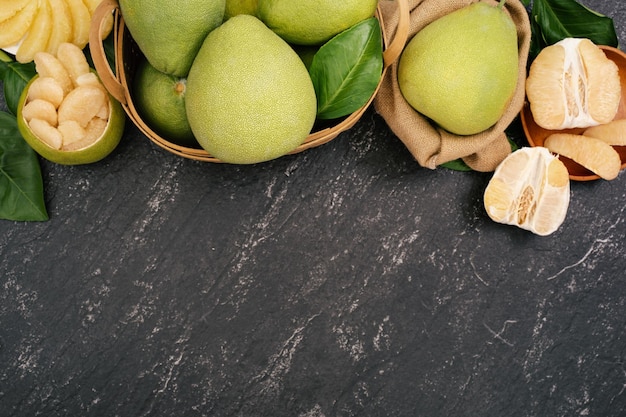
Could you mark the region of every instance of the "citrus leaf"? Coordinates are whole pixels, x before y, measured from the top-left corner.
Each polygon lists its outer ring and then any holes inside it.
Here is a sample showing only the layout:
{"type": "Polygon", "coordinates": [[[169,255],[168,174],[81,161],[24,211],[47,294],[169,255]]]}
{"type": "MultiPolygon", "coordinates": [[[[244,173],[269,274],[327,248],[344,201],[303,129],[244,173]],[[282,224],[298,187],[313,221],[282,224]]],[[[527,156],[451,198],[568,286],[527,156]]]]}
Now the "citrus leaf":
{"type": "Polygon", "coordinates": [[[14,62],[9,62],[4,72],[3,82],[4,86],[4,96],[8,108],[15,116],[17,113],[17,108],[20,96],[25,86],[36,73],[35,66],[33,62],[25,64],[14,62]]]}
{"type": "Polygon", "coordinates": [[[7,112],[0,112],[0,218],[7,220],[22,221],[44,221],[49,219],[45,205],[43,191],[43,180],[37,154],[28,145],[23,139],[17,127],[16,118],[7,112]]]}
{"type": "Polygon", "coordinates": [[[567,37],[582,38],[587,38],[596,44],[617,47],[618,39],[612,19],[590,9],[574,0],[533,0],[531,18],[534,39],[533,50],[537,52],[544,47],[555,43],[567,37]]]}
{"type": "Polygon", "coordinates": [[[376,90],[382,74],[382,38],[380,24],[378,20],[372,17],[357,24],[337,35],[320,47],[313,59],[309,70],[318,99],[318,111],[317,118],[322,119],[333,119],[345,116],[357,110],[365,104],[376,90]]]}

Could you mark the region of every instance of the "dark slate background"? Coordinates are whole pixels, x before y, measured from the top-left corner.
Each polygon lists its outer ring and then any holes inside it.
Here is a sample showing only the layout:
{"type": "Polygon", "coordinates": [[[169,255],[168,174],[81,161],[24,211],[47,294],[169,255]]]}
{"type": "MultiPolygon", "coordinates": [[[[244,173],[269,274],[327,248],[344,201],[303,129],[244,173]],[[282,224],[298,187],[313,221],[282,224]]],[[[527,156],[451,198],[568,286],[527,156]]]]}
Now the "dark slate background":
{"type": "MultiPolygon", "coordinates": [[[[535,417],[626,416],[626,173],[613,181],[573,182],[570,207],[564,225],[550,237],[539,237],[517,228],[493,223],[484,212],[482,196],[491,174],[421,169],[379,116],[370,110],[353,129],[324,146],[256,166],[235,166],[192,161],[164,152],[130,125],[120,147],[106,160],[89,166],[65,167],[42,161],[46,201],[51,220],[42,223],[0,222],[0,416],[293,416],[498,416],[535,417]]],[[[585,5],[613,17],[621,40],[626,40],[626,5],[620,0],[588,0],[585,5]]]]}

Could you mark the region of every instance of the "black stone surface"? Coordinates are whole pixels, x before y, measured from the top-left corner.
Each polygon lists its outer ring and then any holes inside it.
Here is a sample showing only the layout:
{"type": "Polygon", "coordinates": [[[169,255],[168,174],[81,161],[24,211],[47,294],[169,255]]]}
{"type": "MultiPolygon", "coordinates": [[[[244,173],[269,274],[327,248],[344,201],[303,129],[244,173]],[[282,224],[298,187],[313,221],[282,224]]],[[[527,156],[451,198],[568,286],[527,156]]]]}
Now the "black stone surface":
{"type": "MultiPolygon", "coordinates": [[[[236,166],[189,161],[160,150],[131,125],[118,149],[107,160],[88,166],[68,167],[42,162],[50,221],[41,223],[0,222],[0,416],[282,416],[305,417],[340,416],[591,416],[614,417],[626,415],[626,174],[611,182],[572,183],[571,204],[563,226],[548,238],[492,222],[484,212],[482,195],[491,174],[421,169],[379,116],[370,110],[353,129],[321,147],[256,166],[236,166]]],[[[626,40],[626,7],[622,0],[590,0],[584,4],[615,19],[620,40],[626,40]]]]}

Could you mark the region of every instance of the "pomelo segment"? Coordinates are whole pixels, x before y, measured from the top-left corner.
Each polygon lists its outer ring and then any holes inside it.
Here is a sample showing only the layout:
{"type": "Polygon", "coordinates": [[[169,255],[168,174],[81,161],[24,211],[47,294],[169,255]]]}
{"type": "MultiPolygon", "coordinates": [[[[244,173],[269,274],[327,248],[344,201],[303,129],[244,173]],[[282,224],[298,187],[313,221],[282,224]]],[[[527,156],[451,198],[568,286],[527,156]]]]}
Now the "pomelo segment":
{"type": "Polygon", "coordinates": [[[626,119],[618,119],[620,120],[615,120],[606,124],[596,126],[586,129],[583,133],[584,136],[593,137],[601,140],[610,145],[617,146],[626,146],[626,119]]]}
{"type": "Polygon", "coordinates": [[[13,14],[15,7],[11,5],[8,12],[2,14],[11,15],[11,16],[4,20],[0,20],[0,48],[10,47],[20,41],[29,29],[33,22],[37,13],[37,1],[30,1],[22,8],[18,8],[17,12],[13,14]]]}
{"type": "Polygon", "coordinates": [[[571,159],[606,180],[611,180],[617,177],[621,168],[621,160],[619,155],[616,150],[605,142],[599,139],[582,135],[563,133],[556,133],[547,137],[544,142],[544,146],[554,153],[571,159]]]}
{"type": "Polygon", "coordinates": [[[34,55],[38,52],[46,49],[52,28],[52,20],[51,9],[48,0],[41,0],[38,11],[28,32],[19,46],[16,53],[16,60],[21,63],[30,62],[34,59],[34,55]]]}

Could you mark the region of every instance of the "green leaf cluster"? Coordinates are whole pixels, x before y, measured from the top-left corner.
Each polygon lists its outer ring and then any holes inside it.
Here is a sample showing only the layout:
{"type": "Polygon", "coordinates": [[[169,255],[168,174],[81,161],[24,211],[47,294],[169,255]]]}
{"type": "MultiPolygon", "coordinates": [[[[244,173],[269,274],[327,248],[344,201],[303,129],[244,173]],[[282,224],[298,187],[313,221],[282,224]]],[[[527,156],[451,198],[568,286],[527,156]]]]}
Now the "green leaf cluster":
{"type": "Polygon", "coordinates": [[[529,12],[532,32],[530,56],[531,60],[545,47],[553,44],[565,38],[571,37],[578,38],[587,38],[598,45],[618,46],[618,39],[612,19],[588,8],[574,0],[529,0],[525,0],[526,5],[531,7],[529,12]]]}

